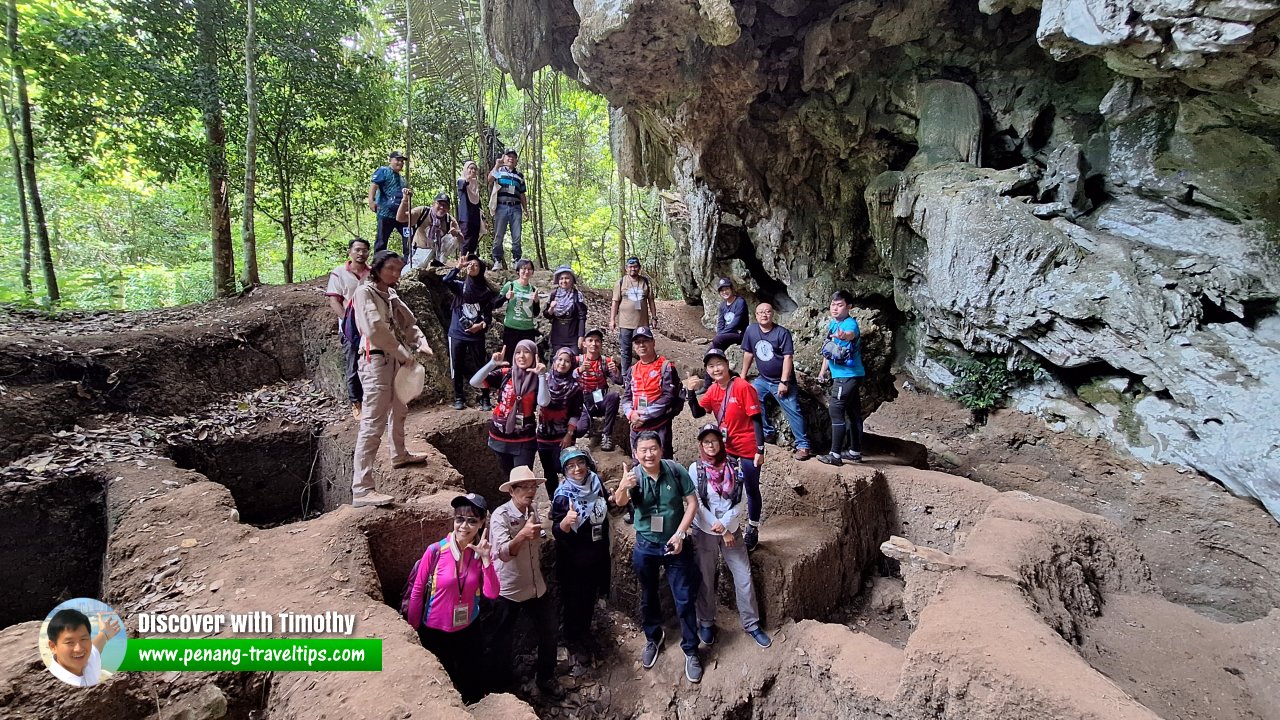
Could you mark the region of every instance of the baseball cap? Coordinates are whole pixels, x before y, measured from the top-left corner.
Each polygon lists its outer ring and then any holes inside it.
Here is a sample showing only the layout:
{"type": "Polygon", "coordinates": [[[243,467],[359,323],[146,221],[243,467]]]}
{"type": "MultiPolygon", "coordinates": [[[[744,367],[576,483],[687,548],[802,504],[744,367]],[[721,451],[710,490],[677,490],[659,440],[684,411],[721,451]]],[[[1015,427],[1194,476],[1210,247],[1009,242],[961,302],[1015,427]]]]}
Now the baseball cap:
{"type": "Polygon", "coordinates": [[[653,340],[654,336],[651,330],[648,326],[640,326],[633,331],[632,336],[633,344],[636,339],[646,338],[652,340],[653,340]]]}
{"type": "Polygon", "coordinates": [[[474,507],[482,516],[488,513],[487,503],[483,497],[475,493],[467,493],[456,497],[451,502],[451,506],[455,509],[466,506],[474,507]]]}
{"type": "Polygon", "coordinates": [[[407,156],[403,155],[400,151],[393,151],[388,154],[388,159],[407,159],[407,156]]]}
{"type": "Polygon", "coordinates": [[[605,332],[604,329],[597,327],[593,327],[585,333],[584,337],[588,337],[592,335],[598,335],[602,340],[605,336],[605,332]]]}
{"type": "Polygon", "coordinates": [[[714,433],[718,435],[723,443],[724,437],[724,432],[718,424],[714,423],[707,423],[700,428],[697,435],[697,439],[701,441],[703,437],[709,433],[714,433]]]}
{"type": "Polygon", "coordinates": [[[710,348],[705,352],[703,361],[705,367],[711,359],[716,358],[722,359],[727,363],[729,362],[726,353],[722,350],[718,348],[710,348]]]}
{"type": "Polygon", "coordinates": [[[640,260],[634,256],[630,256],[626,261],[626,265],[630,266],[631,265],[640,265],[640,260]]]}
{"type": "Polygon", "coordinates": [[[727,288],[733,288],[733,284],[731,280],[727,277],[723,277],[719,279],[716,287],[717,291],[727,288]]]}
{"type": "Polygon", "coordinates": [[[445,193],[440,193],[435,196],[435,201],[438,202],[451,203],[449,196],[445,193]]]}

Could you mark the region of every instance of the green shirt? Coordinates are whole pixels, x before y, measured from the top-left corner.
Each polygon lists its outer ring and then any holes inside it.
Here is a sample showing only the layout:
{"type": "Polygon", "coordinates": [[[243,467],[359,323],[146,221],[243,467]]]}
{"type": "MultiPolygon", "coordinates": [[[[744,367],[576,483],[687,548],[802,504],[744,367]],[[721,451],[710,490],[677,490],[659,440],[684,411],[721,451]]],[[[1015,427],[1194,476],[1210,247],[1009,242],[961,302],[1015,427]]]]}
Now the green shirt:
{"type": "Polygon", "coordinates": [[[673,461],[664,459],[661,463],[661,470],[658,479],[650,478],[641,466],[637,465],[634,470],[637,475],[638,486],[630,491],[631,503],[633,510],[633,524],[638,536],[655,543],[664,544],[673,536],[685,514],[684,498],[695,494],[695,486],[686,469],[673,461]],[[662,532],[653,532],[652,527],[652,518],[655,514],[661,518],[662,532]]]}
{"type": "Polygon", "coordinates": [[[514,291],[514,297],[509,301],[504,320],[504,325],[509,328],[520,330],[530,330],[535,329],[533,305],[533,297],[536,289],[531,285],[521,286],[518,281],[512,280],[503,285],[500,291],[501,297],[506,297],[508,292],[514,291]]]}

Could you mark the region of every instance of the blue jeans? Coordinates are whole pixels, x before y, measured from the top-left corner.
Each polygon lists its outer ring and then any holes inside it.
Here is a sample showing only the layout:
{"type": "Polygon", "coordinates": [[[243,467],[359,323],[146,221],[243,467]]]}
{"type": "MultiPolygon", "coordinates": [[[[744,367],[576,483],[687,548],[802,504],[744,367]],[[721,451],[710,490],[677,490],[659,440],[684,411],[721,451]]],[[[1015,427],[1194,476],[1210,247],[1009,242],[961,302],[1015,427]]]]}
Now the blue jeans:
{"type": "MultiPolygon", "coordinates": [[[[771,381],[761,376],[757,376],[751,383],[755,389],[763,406],[767,398],[771,396],[783,410],[795,439],[797,449],[809,449],[809,444],[806,433],[804,420],[799,404],[797,389],[793,386],[789,386],[789,392],[785,397],[778,393],[779,383],[771,381]]],[[[776,429],[770,423],[767,412],[762,412],[763,429],[766,436],[775,435],[776,429]]]]}
{"type": "Polygon", "coordinates": [[[650,641],[656,638],[662,626],[658,588],[658,569],[665,566],[667,580],[671,590],[681,629],[681,647],[687,656],[695,653],[698,646],[696,611],[696,595],[701,582],[700,572],[695,561],[695,553],[692,538],[686,538],[679,555],[666,555],[665,545],[650,542],[637,534],[635,548],[633,552],[633,567],[641,587],[640,607],[644,632],[650,641]]]}
{"type": "Polygon", "coordinates": [[[499,201],[494,218],[494,240],[492,256],[497,263],[504,260],[503,244],[509,227],[511,234],[511,249],[513,263],[522,258],[522,206],[517,203],[507,203],[499,201]]]}

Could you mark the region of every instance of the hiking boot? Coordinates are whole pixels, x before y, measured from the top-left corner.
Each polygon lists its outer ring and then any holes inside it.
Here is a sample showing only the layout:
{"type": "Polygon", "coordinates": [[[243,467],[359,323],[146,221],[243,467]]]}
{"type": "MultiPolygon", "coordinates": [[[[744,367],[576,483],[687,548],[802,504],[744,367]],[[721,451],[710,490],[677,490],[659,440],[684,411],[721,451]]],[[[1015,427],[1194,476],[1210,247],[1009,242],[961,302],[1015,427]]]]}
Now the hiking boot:
{"type": "Polygon", "coordinates": [[[411,465],[422,464],[427,463],[428,456],[424,454],[419,454],[409,453],[404,456],[392,459],[392,468],[399,468],[411,465]]]}
{"type": "Polygon", "coordinates": [[[608,436],[602,436],[600,442],[600,449],[604,452],[610,452],[614,450],[616,446],[612,438],[608,436]]]}
{"type": "Polygon", "coordinates": [[[770,636],[760,629],[758,628],[747,633],[749,634],[761,648],[769,648],[772,643],[770,636]]]}
{"type": "Polygon", "coordinates": [[[817,460],[822,463],[828,465],[839,467],[844,464],[840,455],[835,453],[829,453],[827,454],[817,456],[817,460]]]}
{"type": "Polygon", "coordinates": [[[465,401],[460,398],[454,400],[452,406],[454,410],[461,410],[465,409],[465,401]]]}
{"type": "Polygon", "coordinates": [[[813,457],[808,448],[798,448],[792,457],[797,461],[805,461],[813,457]]]}
{"type": "Polygon", "coordinates": [[[841,453],[841,458],[846,461],[856,463],[862,463],[862,456],[860,452],[851,450],[847,450],[841,453]]]}
{"type": "Polygon", "coordinates": [[[395,499],[391,496],[371,491],[365,493],[365,494],[353,497],[352,503],[353,507],[385,506],[394,503],[395,499]]]}
{"type": "Polygon", "coordinates": [[[699,683],[703,676],[703,667],[700,659],[696,653],[686,655],[685,668],[685,674],[687,679],[693,683],[699,683]]]}
{"type": "Polygon", "coordinates": [[[362,403],[357,401],[352,403],[351,410],[352,417],[355,419],[360,419],[362,412],[362,403]]]}
{"type": "Polygon", "coordinates": [[[755,550],[759,543],[759,527],[756,525],[748,525],[744,533],[744,545],[747,551],[751,552],[755,550]]]}
{"type": "Polygon", "coordinates": [[[479,409],[485,412],[493,412],[493,406],[489,398],[486,397],[481,399],[479,406],[479,409]]]}
{"type": "Polygon", "coordinates": [[[647,642],[643,651],[641,661],[642,665],[645,669],[649,669],[653,667],[660,652],[665,638],[665,630],[659,629],[656,639],[651,639],[647,642]]]}
{"type": "Polygon", "coordinates": [[[716,633],[714,626],[699,626],[697,633],[699,638],[702,643],[709,646],[714,644],[716,633]]]}

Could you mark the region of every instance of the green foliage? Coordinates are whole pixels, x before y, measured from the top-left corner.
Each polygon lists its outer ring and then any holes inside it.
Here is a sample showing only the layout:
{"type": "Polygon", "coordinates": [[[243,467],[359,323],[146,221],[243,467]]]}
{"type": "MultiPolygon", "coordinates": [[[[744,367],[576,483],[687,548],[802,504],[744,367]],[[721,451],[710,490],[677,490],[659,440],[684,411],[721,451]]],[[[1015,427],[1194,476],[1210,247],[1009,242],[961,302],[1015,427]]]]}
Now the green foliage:
{"type": "Polygon", "coordinates": [[[970,410],[987,411],[1001,406],[1010,391],[1035,379],[1041,370],[1036,362],[1022,358],[1007,358],[999,356],[976,356],[964,357],[936,355],[931,358],[945,367],[956,377],[956,381],[946,388],[946,393],[970,410]]]}

